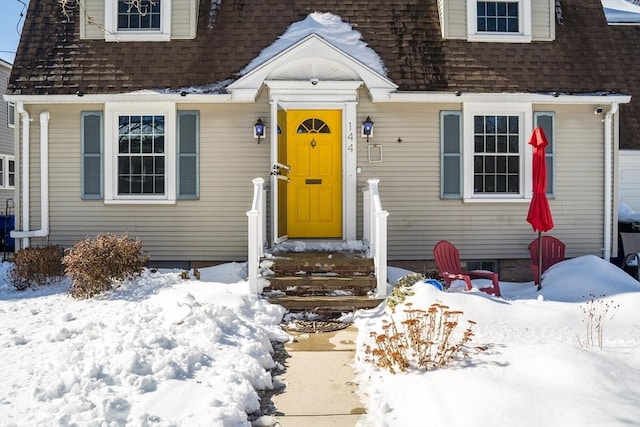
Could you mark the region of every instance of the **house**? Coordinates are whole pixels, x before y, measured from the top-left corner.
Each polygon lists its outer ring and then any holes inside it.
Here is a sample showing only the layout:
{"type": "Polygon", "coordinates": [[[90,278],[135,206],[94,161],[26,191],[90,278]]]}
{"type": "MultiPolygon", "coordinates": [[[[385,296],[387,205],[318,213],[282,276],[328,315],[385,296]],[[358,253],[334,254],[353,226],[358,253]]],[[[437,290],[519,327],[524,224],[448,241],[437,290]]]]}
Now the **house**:
{"type": "Polygon", "coordinates": [[[51,242],[67,246],[89,234],[126,232],[140,238],[154,263],[247,260],[248,235],[247,210],[251,210],[255,178],[264,179],[264,238],[269,246],[284,240],[359,241],[370,226],[364,203],[369,180],[378,178],[381,204],[389,214],[386,242],[389,262],[424,270],[431,268],[434,243],[445,238],[455,243],[470,266],[499,269],[503,279],[513,279],[525,269],[529,243],[535,236],[526,220],[531,194],[531,148],[526,144],[535,126],[544,127],[547,136],[548,194],[555,224],[552,234],[566,242],[568,257],[594,254],[608,259],[616,250],[616,160],[619,149],[640,150],[640,61],[639,26],[608,26],[599,0],[464,0],[361,2],[321,1],[153,0],[83,0],[62,10],[57,2],[31,1],[5,99],[16,104],[16,126],[22,155],[16,157],[24,184],[17,186],[16,242],[22,246],[51,242]]]}
{"type": "MultiPolygon", "coordinates": [[[[621,149],[618,156],[619,165],[618,169],[619,177],[619,193],[618,200],[636,212],[640,212],[640,150],[634,149],[621,149]]],[[[616,26],[640,26],[640,0],[602,0],[606,19],[609,25],[616,26]]]]}
{"type": "MultiPolygon", "coordinates": [[[[14,242],[7,234],[13,228],[14,203],[14,192],[16,175],[14,152],[14,133],[15,117],[14,113],[13,102],[0,102],[0,248],[5,249],[12,250],[14,242]]],[[[8,86],[12,65],[4,60],[0,59],[0,93],[5,93],[8,86]]]]}

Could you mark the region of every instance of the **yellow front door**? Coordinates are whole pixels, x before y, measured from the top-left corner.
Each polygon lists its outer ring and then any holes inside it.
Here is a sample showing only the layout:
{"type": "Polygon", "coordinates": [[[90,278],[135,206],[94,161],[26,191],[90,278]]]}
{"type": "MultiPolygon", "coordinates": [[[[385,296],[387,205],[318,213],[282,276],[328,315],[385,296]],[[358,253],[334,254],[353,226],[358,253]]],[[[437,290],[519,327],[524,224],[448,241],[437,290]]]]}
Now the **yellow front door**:
{"type": "Polygon", "coordinates": [[[291,168],[287,194],[287,233],[290,238],[342,238],[342,157],[341,118],[343,113],[339,110],[289,110],[287,114],[287,160],[291,168]]]}

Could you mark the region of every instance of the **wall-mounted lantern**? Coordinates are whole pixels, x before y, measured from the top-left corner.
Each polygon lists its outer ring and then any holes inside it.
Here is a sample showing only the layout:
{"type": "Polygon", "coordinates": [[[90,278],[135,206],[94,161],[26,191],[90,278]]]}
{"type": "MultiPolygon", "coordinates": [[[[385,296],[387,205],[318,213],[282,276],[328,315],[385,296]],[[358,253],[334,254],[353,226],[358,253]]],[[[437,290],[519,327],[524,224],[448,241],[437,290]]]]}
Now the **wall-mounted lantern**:
{"type": "Polygon", "coordinates": [[[366,137],[367,138],[367,142],[369,142],[369,137],[373,137],[373,133],[374,121],[373,123],[368,115],[366,119],[363,123],[362,126],[362,137],[366,137]]]}
{"type": "Polygon", "coordinates": [[[266,128],[261,119],[260,117],[255,124],[253,128],[254,132],[254,138],[258,138],[258,144],[260,144],[260,139],[265,136],[265,130],[266,128]]]}

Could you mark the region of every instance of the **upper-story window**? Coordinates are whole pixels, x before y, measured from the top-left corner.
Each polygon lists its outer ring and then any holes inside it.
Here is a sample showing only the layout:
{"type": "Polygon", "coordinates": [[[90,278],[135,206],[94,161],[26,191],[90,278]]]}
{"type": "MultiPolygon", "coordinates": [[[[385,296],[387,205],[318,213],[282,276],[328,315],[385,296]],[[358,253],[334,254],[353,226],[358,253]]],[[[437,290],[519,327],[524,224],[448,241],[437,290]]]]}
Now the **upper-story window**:
{"type": "Polygon", "coordinates": [[[467,0],[467,35],[469,41],[506,42],[530,42],[532,38],[532,23],[531,0],[489,1],[467,0]]]}
{"type": "Polygon", "coordinates": [[[105,21],[105,41],[169,41],[171,36],[171,0],[106,0],[105,21]]]}
{"type": "Polygon", "coordinates": [[[519,33],[519,9],[517,1],[477,1],[477,30],[479,33],[486,32],[514,33],[519,33]]]}
{"type": "Polygon", "coordinates": [[[160,30],[161,26],[161,0],[140,0],[136,2],[129,0],[118,0],[118,6],[117,27],[118,31],[127,30],[160,30]]]}

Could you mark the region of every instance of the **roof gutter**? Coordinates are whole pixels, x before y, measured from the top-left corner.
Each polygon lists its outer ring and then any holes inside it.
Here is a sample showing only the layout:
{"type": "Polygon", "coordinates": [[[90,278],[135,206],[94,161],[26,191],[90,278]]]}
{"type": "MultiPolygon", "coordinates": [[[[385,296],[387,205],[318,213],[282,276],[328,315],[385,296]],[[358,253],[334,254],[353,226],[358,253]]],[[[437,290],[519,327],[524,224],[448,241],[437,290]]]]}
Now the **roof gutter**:
{"type": "Polygon", "coordinates": [[[612,164],[613,132],[613,116],[618,112],[619,106],[617,103],[611,103],[611,109],[605,114],[604,123],[604,246],[604,251],[603,256],[604,260],[608,262],[611,256],[612,228],[612,211],[613,207],[612,194],[612,164]]]}
{"type": "Polygon", "coordinates": [[[188,104],[191,103],[232,103],[231,94],[209,94],[182,92],[180,93],[160,93],[149,91],[141,91],[139,92],[112,94],[82,94],[84,93],[61,95],[4,95],[4,100],[11,102],[24,102],[30,104],[48,104],[52,103],[61,104],[86,104],[93,103],[98,104],[108,102],[171,102],[188,104]]]}
{"type": "MultiPolygon", "coordinates": [[[[392,92],[386,97],[378,97],[374,102],[387,103],[427,103],[502,102],[523,102],[551,104],[607,104],[612,103],[623,104],[631,102],[631,96],[616,94],[579,94],[539,93],[476,93],[423,91],[425,92],[392,92]]],[[[230,103],[255,103],[255,97],[237,99],[228,94],[174,93],[160,93],[148,91],[121,94],[48,95],[4,95],[4,100],[16,103],[23,102],[30,104],[80,104],[114,102],[172,102],[184,104],[197,103],[207,104],[230,103]]],[[[308,84],[308,80],[303,81],[308,84]]]]}
{"type": "Polygon", "coordinates": [[[29,230],[30,224],[30,211],[29,207],[30,185],[30,170],[29,166],[30,162],[30,118],[29,113],[25,110],[23,102],[18,102],[16,105],[18,111],[22,117],[23,128],[22,157],[22,225],[23,231],[11,231],[10,235],[14,238],[23,238],[22,247],[25,248],[29,246],[29,238],[36,237],[47,237],[49,234],[49,191],[48,168],[48,151],[49,137],[48,133],[50,114],[47,112],[40,113],[40,169],[41,183],[40,187],[41,195],[40,199],[41,209],[41,228],[38,230],[29,230]]]}
{"type": "Polygon", "coordinates": [[[459,91],[451,92],[426,92],[395,92],[391,93],[388,100],[379,102],[436,103],[454,103],[477,102],[485,103],[500,102],[508,102],[546,104],[607,104],[612,103],[623,104],[631,102],[631,95],[604,93],[566,94],[556,92],[550,93],[530,93],[526,92],[520,93],[467,93],[459,91]]]}

